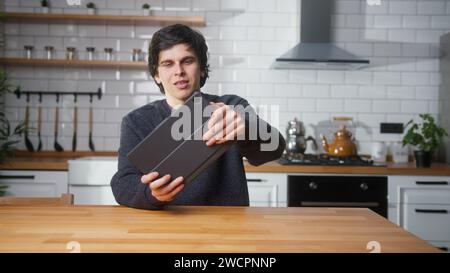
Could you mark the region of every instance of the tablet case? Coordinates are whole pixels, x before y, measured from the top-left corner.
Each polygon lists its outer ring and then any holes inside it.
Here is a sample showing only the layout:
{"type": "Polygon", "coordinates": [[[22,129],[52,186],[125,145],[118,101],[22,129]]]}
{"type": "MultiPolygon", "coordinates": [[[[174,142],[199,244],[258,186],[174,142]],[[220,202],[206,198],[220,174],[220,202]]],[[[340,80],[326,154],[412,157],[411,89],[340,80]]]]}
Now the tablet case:
{"type": "Polygon", "coordinates": [[[191,129],[187,132],[191,138],[177,140],[173,138],[171,133],[172,127],[182,116],[179,109],[177,110],[164,120],[145,138],[132,150],[126,155],[130,161],[138,170],[144,174],[157,171],[161,177],[169,173],[172,180],[180,176],[184,176],[184,183],[188,184],[207,168],[224,153],[232,143],[228,142],[223,144],[208,146],[201,139],[203,128],[207,126],[209,118],[202,115],[201,122],[195,122],[194,106],[200,107],[202,114],[205,107],[209,105],[209,101],[202,97],[200,92],[196,91],[188,98],[184,105],[188,107],[191,113],[190,118],[191,129]],[[194,139],[194,135],[200,136],[200,140],[194,139]]]}

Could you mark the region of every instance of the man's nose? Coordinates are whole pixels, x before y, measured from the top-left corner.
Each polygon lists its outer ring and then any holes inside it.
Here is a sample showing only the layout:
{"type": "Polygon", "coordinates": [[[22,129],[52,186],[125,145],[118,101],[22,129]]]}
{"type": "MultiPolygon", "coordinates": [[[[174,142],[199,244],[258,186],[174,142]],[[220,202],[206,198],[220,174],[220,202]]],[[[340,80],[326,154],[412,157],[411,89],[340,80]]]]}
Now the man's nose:
{"type": "Polygon", "coordinates": [[[184,74],[184,72],[185,72],[183,67],[181,63],[176,63],[175,66],[175,74],[177,75],[184,74]]]}

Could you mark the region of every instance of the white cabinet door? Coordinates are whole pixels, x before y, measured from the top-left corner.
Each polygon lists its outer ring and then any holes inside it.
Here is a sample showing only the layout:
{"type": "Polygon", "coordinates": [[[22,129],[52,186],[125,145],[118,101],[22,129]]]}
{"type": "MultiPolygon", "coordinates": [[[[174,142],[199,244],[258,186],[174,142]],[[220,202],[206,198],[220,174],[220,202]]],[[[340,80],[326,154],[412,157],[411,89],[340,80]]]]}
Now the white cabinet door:
{"type": "Polygon", "coordinates": [[[68,193],[68,178],[66,171],[49,171],[19,170],[0,170],[0,184],[9,186],[6,190],[6,195],[10,196],[33,197],[59,197],[64,193],[68,193]]]}
{"type": "Polygon", "coordinates": [[[402,210],[403,220],[402,218],[403,227],[424,240],[433,241],[450,241],[450,205],[435,205],[413,204],[404,204],[402,210]]]}
{"type": "Polygon", "coordinates": [[[450,242],[450,177],[444,176],[398,176],[394,175],[388,177],[389,215],[389,219],[393,222],[421,238],[430,242],[438,242],[442,245],[442,242],[450,242]]]}
{"type": "Polygon", "coordinates": [[[287,199],[287,174],[271,173],[246,173],[247,181],[249,192],[250,206],[263,207],[286,207],[287,199]]]}

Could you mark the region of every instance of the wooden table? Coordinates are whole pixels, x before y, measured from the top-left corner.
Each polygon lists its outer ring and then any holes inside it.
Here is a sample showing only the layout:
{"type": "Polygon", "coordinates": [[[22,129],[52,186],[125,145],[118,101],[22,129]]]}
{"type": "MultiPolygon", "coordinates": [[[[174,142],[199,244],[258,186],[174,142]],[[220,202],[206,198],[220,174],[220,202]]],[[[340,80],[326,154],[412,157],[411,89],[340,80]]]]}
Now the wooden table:
{"type": "Polygon", "coordinates": [[[254,252],[370,252],[367,248],[367,244],[379,245],[381,252],[440,252],[439,250],[367,209],[351,208],[293,208],[217,207],[170,207],[162,211],[140,210],[117,206],[77,206],[55,207],[0,206],[0,252],[71,252],[66,248],[88,252],[254,252]]]}

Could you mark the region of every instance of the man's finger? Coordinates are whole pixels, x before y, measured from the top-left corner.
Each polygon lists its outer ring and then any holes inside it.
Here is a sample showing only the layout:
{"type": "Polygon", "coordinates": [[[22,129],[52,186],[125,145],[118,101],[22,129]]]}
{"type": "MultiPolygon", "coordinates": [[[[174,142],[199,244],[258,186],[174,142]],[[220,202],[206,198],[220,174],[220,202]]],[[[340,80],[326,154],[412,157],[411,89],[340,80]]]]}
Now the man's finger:
{"type": "Polygon", "coordinates": [[[150,187],[152,191],[156,190],[166,184],[170,181],[170,175],[166,175],[150,183],[150,187]]]}
{"type": "Polygon", "coordinates": [[[162,196],[167,194],[174,190],[177,187],[182,183],[183,183],[183,177],[177,177],[176,179],[172,181],[164,187],[160,187],[157,192],[156,194],[159,196],[162,196]]]}
{"type": "Polygon", "coordinates": [[[163,201],[172,201],[179,192],[184,188],[184,184],[181,184],[174,190],[167,194],[160,196],[155,196],[158,200],[163,201]]]}
{"type": "Polygon", "coordinates": [[[151,182],[159,176],[159,173],[157,172],[152,172],[142,176],[141,178],[141,182],[147,184],[151,182]]]}

